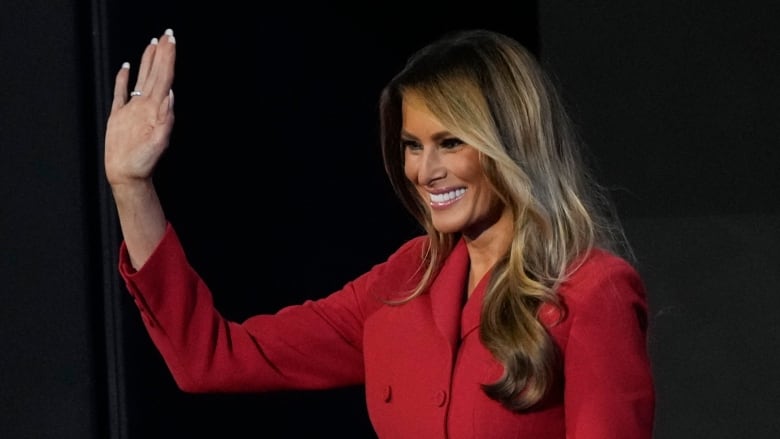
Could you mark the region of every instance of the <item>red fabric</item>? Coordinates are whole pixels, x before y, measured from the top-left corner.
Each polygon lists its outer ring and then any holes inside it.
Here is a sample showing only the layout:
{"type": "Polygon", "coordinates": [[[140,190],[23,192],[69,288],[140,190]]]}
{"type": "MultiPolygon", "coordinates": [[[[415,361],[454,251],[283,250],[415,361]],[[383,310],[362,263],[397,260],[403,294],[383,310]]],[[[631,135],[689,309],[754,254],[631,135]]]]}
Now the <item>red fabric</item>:
{"type": "Polygon", "coordinates": [[[141,312],[145,326],[180,388],[188,392],[250,392],[287,389],[318,389],[365,383],[368,412],[377,434],[381,439],[464,439],[468,438],[601,439],[608,438],[651,439],[654,414],[654,390],[646,344],[647,309],[643,286],[637,272],[623,260],[604,252],[594,251],[559,291],[569,311],[565,320],[549,329],[563,356],[563,375],[558,387],[537,410],[515,414],[484,395],[479,384],[494,381],[503,370],[479,341],[479,312],[486,282],[484,278],[467,303],[461,303],[468,269],[468,256],[464,242],[460,242],[427,293],[402,306],[385,306],[379,298],[397,297],[416,283],[424,238],[409,240],[386,260],[325,298],[282,309],[274,315],[258,315],[241,323],[226,321],[213,306],[210,290],[189,264],[174,230],[169,224],[165,237],[140,272],[133,271],[123,243],[120,253],[120,271],[141,312]]]}

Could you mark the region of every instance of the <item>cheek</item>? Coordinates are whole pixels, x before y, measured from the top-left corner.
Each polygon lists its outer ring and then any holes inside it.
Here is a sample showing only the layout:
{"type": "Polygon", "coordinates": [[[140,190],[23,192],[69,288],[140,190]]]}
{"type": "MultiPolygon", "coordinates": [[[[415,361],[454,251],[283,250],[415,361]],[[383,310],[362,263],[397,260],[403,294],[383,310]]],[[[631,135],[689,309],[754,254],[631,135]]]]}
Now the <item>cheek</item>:
{"type": "Polygon", "coordinates": [[[478,151],[472,147],[468,147],[456,153],[447,156],[447,166],[451,173],[463,181],[472,184],[480,183],[486,178],[483,171],[480,160],[480,155],[478,151]]]}
{"type": "Polygon", "coordinates": [[[413,156],[407,153],[404,157],[404,172],[406,177],[412,182],[416,184],[417,182],[418,171],[418,167],[416,162],[413,156]]]}
{"type": "Polygon", "coordinates": [[[478,161],[466,160],[460,160],[450,165],[451,172],[461,180],[470,184],[482,185],[488,181],[478,161]]]}

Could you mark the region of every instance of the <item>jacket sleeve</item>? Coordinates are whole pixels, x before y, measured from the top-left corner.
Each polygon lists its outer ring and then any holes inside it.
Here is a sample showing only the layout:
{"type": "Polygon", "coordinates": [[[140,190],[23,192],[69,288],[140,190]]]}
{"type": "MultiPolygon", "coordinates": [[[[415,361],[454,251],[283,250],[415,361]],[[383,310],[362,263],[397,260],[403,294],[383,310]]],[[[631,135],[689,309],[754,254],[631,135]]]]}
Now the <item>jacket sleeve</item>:
{"type": "Polygon", "coordinates": [[[226,320],[214,306],[211,290],[190,265],[175,231],[169,223],[164,237],[149,259],[139,271],[132,270],[124,243],[120,249],[119,270],[131,295],[140,311],[143,322],[154,344],[161,354],[179,388],[188,392],[247,392],[288,389],[318,389],[363,383],[364,376],[362,352],[362,329],[365,318],[382,304],[371,294],[373,282],[381,282],[388,264],[380,264],[327,297],[284,308],[274,314],[254,316],[241,323],[226,320]]]}
{"type": "Polygon", "coordinates": [[[566,296],[572,322],[564,352],[564,393],[567,439],[651,439],[653,427],[655,395],[647,344],[647,307],[644,288],[637,272],[625,261],[611,257],[604,261],[583,265],[568,283],[566,296]]]}

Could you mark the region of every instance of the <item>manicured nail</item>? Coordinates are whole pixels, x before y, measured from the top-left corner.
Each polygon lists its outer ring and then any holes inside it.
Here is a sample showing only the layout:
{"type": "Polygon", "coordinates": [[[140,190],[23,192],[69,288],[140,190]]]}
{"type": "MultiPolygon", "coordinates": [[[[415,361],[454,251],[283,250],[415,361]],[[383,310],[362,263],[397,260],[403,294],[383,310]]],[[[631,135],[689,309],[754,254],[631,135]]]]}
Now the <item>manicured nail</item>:
{"type": "Polygon", "coordinates": [[[159,44],[158,43],[158,39],[155,37],[156,38],[152,38],[150,44],[155,45],[159,44]]]}
{"type": "Polygon", "coordinates": [[[123,62],[121,68],[125,69],[129,69],[130,67],[130,63],[128,62],[123,62]]]}
{"type": "Polygon", "coordinates": [[[173,31],[171,28],[167,28],[164,33],[167,37],[169,42],[173,44],[177,43],[176,42],[173,31]]]}

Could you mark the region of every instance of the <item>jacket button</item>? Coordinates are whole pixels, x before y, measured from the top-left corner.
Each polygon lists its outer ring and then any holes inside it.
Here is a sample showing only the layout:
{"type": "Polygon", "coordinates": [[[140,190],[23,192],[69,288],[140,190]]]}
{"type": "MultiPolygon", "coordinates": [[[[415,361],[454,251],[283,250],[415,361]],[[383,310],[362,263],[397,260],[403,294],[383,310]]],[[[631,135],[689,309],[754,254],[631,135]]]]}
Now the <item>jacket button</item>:
{"type": "Polygon", "coordinates": [[[386,385],[383,390],[382,395],[382,397],[383,401],[387,403],[391,401],[392,397],[392,389],[390,385],[386,385]]]}
{"type": "Polygon", "coordinates": [[[445,403],[447,399],[447,394],[444,390],[440,390],[435,393],[433,397],[433,401],[436,406],[440,407],[444,406],[445,403]]]}

